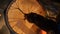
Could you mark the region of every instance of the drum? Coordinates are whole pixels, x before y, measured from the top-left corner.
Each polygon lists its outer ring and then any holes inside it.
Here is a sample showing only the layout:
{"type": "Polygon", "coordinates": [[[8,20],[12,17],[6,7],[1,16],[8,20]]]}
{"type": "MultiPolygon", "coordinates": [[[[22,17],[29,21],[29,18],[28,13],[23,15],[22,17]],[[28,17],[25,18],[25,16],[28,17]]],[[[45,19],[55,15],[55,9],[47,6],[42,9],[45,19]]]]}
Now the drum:
{"type": "MultiPolygon", "coordinates": [[[[49,13],[47,9],[50,9],[45,7],[47,6],[43,7],[45,6],[41,6],[44,5],[40,3],[36,0],[14,0],[11,2],[10,3],[5,11],[5,18],[6,24],[11,33],[12,34],[39,34],[39,33],[41,29],[42,28],[40,28],[35,24],[30,22],[26,19],[24,14],[28,14],[32,12],[42,16],[45,17],[51,16],[51,14],[53,14],[52,12],[50,15],[50,12],[49,13]],[[46,8],[46,10],[44,9],[46,8]],[[47,15],[48,15],[49,16],[47,16],[47,15]]],[[[42,31],[44,32],[43,29],[42,31]]],[[[46,30],[45,33],[46,34],[46,30]]],[[[50,7],[50,6],[49,5],[49,7],[50,7]]],[[[41,34],[41,33],[40,32],[40,34],[41,34]]],[[[49,10],[49,11],[50,11],[50,10],[49,10]]]]}
{"type": "MultiPolygon", "coordinates": [[[[23,13],[27,14],[33,12],[33,13],[36,13],[45,17],[45,15],[46,14],[43,8],[42,5],[39,4],[36,0],[13,0],[9,5],[5,13],[5,18],[6,20],[5,21],[6,21],[6,24],[10,30],[10,31],[14,32],[14,34],[38,34],[40,30],[40,28],[33,23],[30,23],[27,19],[24,19],[25,18],[23,13]]],[[[12,34],[13,34],[13,33],[12,34]]]]}

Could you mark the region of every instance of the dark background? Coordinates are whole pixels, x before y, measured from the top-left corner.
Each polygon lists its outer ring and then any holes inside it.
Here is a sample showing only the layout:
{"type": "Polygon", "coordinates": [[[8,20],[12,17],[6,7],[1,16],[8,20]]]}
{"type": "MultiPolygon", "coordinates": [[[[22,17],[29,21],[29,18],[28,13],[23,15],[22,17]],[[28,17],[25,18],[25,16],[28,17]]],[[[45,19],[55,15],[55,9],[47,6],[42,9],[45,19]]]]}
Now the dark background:
{"type": "Polygon", "coordinates": [[[0,15],[1,13],[0,20],[0,34],[10,34],[10,33],[5,23],[4,16],[4,12],[11,1],[12,0],[0,0],[0,15]]]}

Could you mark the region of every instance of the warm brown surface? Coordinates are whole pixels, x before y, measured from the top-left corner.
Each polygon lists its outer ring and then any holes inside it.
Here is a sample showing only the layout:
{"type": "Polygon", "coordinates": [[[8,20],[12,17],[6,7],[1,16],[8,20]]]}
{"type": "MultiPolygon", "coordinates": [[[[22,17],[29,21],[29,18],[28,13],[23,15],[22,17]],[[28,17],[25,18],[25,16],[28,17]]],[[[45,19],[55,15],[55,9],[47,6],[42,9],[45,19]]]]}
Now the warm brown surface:
{"type": "Polygon", "coordinates": [[[28,13],[33,12],[39,14],[43,16],[45,16],[45,12],[41,6],[41,5],[38,4],[36,0],[15,0],[17,1],[13,3],[8,11],[9,11],[8,15],[9,19],[9,23],[13,29],[15,31],[19,34],[37,34],[37,30],[40,29],[38,27],[31,23],[26,20],[24,20],[24,16],[18,9],[14,9],[19,7],[24,13],[28,13]]]}

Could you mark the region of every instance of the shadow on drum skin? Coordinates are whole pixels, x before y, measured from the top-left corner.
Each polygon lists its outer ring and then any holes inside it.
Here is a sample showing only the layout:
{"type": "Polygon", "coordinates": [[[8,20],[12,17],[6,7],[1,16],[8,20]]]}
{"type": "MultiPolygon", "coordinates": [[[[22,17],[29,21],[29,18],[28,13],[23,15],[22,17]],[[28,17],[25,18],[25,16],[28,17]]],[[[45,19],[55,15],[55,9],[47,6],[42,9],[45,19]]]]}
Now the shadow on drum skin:
{"type": "Polygon", "coordinates": [[[44,17],[38,14],[32,12],[28,14],[25,14],[21,9],[17,8],[19,10],[24,14],[25,19],[26,19],[30,22],[35,24],[40,28],[46,31],[52,30],[55,31],[56,29],[56,22],[55,22],[52,20],[44,17]]]}
{"type": "Polygon", "coordinates": [[[55,29],[56,27],[56,22],[55,22],[52,20],[44,17],[35,13],[29,13],[31,14],[26,14],[25,16],[28,21],[35,24],[42,29],[46,31],[53,30],[53,31],[57,29],[55,29]]]}

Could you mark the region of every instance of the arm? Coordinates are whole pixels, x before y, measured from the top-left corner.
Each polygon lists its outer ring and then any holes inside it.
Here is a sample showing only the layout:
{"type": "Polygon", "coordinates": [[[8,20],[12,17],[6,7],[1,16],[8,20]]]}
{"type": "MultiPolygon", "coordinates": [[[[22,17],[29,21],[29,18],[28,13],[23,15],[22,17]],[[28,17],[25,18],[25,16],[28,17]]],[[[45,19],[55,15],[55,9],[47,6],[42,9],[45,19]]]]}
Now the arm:
{"type": "Polygon", "coordinates": [[[26,15],[26,19],[30,22],[35,24],[42,29],[47,31],[48,30],[53,30],[55,28],[56,24],[57,23],[52,20],[46,18],[42,16],[35,13],[31,13],[26,15]]]}

